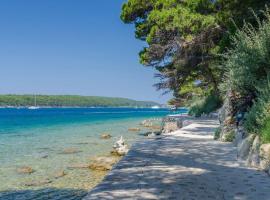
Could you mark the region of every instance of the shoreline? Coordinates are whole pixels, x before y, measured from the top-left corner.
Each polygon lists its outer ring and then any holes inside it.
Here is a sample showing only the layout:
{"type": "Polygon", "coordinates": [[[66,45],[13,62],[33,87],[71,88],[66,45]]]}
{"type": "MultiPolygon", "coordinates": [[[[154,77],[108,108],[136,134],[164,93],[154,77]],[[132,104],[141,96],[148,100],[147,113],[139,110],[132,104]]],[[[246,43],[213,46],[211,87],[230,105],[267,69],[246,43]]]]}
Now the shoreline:
{"type": "Polygon", "coordinates": [[[101,183],[91,190],[83,200],[114,199],[192,199],[198,200],[205,199],[255,199],[260,196],[260,199],[270,199],[270,192],[268,189],[270,186],[269,178],[267,174],[256,169],[248,167],[237,159],[237,152],[235,147],[230,143],[224,143],[214,140],[214,132],[218,125],[218,121],[214,119],[204,119],[200,120],[195,120],[190,124],[176,131],[160,136],[139,141],[133,145],[127,155],[119,161],[105,177],[101,183]],[[256,187],[259,181],[262,187],[256,187]],[[235,179],[236,175],[239,178],[235,179]]]}
{"type": "MultiPolygon", "coordinates": [[[[89,159],[99,156],[107,156],[111,157],[110,153],[113,144],[122,134],[128,143],[135,141],[140,137],[144,139],[144,133],[150,130],[140,125],[141,121],[152,119],[156,123],[160,123],[162,117],[158,116],[141,117],[142,113],[131,120],[129,117],[119,120],[108,121],[107,125],[99,123],[90,126],[86,124],[77,126],[64,126],[64,128],[58,127],[56,129],[48,127],[40,132],[45,134],[36,134],[36,129],[32,130],[33,134],[28,130],[26,135],[10,135],[6,134],[1,138],[4,142],[0,149],[6,144],[11,144],[8,139],[21,141],[21,137],[26,137],[24,143],[37,140],[42,143],[33,143],[37,145],[30,147],[27,152],[19,151],[22,153],[14,155],[10,154],[8,156],[19,156],[20,161],[18,160],[14,163],[3,163],[0,169],[0,172],[8,178],[8,182],[2,186],[0,193],[0,199],[13,199],[11,198],[27,199],[28,191],[34,194],[47,188],[52,188],[52,196],[56,196],[65,189],[69,188],[73,191],[83,193],[99,184],[110,171],[99,173],[101,172],[89,170],[89,168],[85,169],[85,164],[90,163],[89,159]],[[26,174],[17,174],[17,168],[21,171],[27,170],[31,167],[35,172],[26,174]],[[47,135],[58,136],[50,141],[58,145],[50,145],[51,142],[43,143],[48,139],[47,135]],[[113,137],[110,139],[101,139],[103,133],[109,133],[113,137]],[[140,127],[140,131],[135,130],[136,127],[140,127]],[[57,172],[57,179],[53,178],[57,172]],[[59,162],[54,159],[60,158],[59,162]],[[93,177],[93,173],[98,175],[93,177]],[[130,127],[131,131],[127,131],[130,127]],[[101,144],[97,146],[97,142],[101,144]],[[32,155],[31,159],[28,155],[32,155]],[[62,177],[66,172],[67,174],[62,177]],[[26,166],[27,168],[21,168],[26,166]],[[16,184],[14,184],[16,178],[16,184]]],[[[67,191],[63,191],[65,193],[71,194],[67,191]]]]}

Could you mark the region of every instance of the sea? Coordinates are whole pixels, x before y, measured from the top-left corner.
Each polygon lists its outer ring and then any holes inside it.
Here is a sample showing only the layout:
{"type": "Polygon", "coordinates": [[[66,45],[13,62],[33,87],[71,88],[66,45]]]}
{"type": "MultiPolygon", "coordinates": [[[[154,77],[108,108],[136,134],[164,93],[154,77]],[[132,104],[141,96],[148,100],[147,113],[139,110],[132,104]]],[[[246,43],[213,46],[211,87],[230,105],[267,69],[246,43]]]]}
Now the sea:
{"type": "Polygon", "coordinates": [[[163,117],[169,114],[186,113],[187,109],[181,109],[173,113],[168,109],[134,108],[42,108],[34,110],[23,108],[19,109],[13,108],[0,108],[0,199],[6,200],[17,199],[21,200],[74,199],[82,199],[89,190],[101,182],[106,173],[101,171],[93,171],[88,168],[80,167],[86,165],[93,157],[110,155],[114,142],[122,136],[130,147],[136,140],[145,139],[144,133],[151,131],[150,129],[139,124],[144,120],[149,120],[157,126],[160,125],[163,117]],[[20,173],[21,168],[33,169],[33,173],[20,173]],[[101,134],[109,134],[113,137],[109,139],[102,139],[101,134]],[[139,131],[129,131],[128,128],[139,128],[139,131]]]}

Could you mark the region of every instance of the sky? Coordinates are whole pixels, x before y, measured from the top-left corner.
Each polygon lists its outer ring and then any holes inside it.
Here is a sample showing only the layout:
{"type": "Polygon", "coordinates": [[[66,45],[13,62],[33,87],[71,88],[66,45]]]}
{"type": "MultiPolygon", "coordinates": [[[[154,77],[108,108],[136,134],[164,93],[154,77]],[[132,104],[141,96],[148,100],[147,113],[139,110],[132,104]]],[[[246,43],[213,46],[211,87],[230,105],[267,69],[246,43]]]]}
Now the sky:
{"type": "Polygon", "coordinates": [[[162,96],[162,91],[157,91],[152,85],[158,81],[154,79],[154,69],[142,66],[139,62],[138,53],[145,43],[134,38],[134,26],[125,24],[120,20],[121,6],[125,0],[48,0],[44,1],[30,0],[1,0],[0,5],[0,94],[68,94],[98,96],[124,97],[139,100],[152,100],[164,104],[171,96],[162,96]]]}

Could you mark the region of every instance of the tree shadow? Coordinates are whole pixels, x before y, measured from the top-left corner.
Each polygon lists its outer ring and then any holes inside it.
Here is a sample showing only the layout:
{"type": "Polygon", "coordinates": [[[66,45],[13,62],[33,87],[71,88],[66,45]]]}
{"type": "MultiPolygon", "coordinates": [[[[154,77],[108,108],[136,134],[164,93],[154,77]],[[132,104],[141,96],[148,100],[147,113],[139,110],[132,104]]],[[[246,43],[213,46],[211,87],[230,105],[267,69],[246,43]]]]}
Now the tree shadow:
{"type": "Polygon", "coordinates": [[[43,189],[16,190],[12,190],[4,191],[0,192],[0,200],[72,200],[80,200],[87,194],[87,190],[74,189],[70,189],[50,188],[41,188],[43,189]]]}
{"type": "MultiPolygon", "coordinates": [[[[265,173],[257,171],[256,169],[248,168],[241,163],[237,161],[235,147],[231,144],[218,142],[213,140],[205,140],[172,136],[165,137],[161,140],[148,140],[135,144],[127,156],[123,158],[105,178],[103,182],[92,190],[83,200],[112,199],[185,199],[207,200],[210,199],[214,200],[231,199],[252,200],[256,199],[265,200],[270,200],[270,179],[265,173]]],[[[195,133],[205,131],[203,126],[195,128],[195,133]]]]}

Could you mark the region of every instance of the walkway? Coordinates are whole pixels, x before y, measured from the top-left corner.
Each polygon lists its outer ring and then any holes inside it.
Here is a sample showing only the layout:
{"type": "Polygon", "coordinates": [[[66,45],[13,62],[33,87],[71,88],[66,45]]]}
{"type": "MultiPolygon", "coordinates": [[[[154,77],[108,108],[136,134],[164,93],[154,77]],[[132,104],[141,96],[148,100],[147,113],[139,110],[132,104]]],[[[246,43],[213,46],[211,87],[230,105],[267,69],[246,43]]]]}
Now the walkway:
{"type": "Polygon", "coordinates": [[[188,200],[220,200],[224,199],[247,200],[270,200],[270,179],[265,173],[246,167],[236,160],[236,149],[229,143],[223,143],[213,140],[213,132],[217,126],[217,122],[212,120],[199,121],[169,135],[163,136],[160,138],[150,139],[135,144],[125,158],[120,161],[104,180],[104,181],[87,195],[83,200],[112,199],[162,199],[167,200],[171,199],[188,200]]]}

